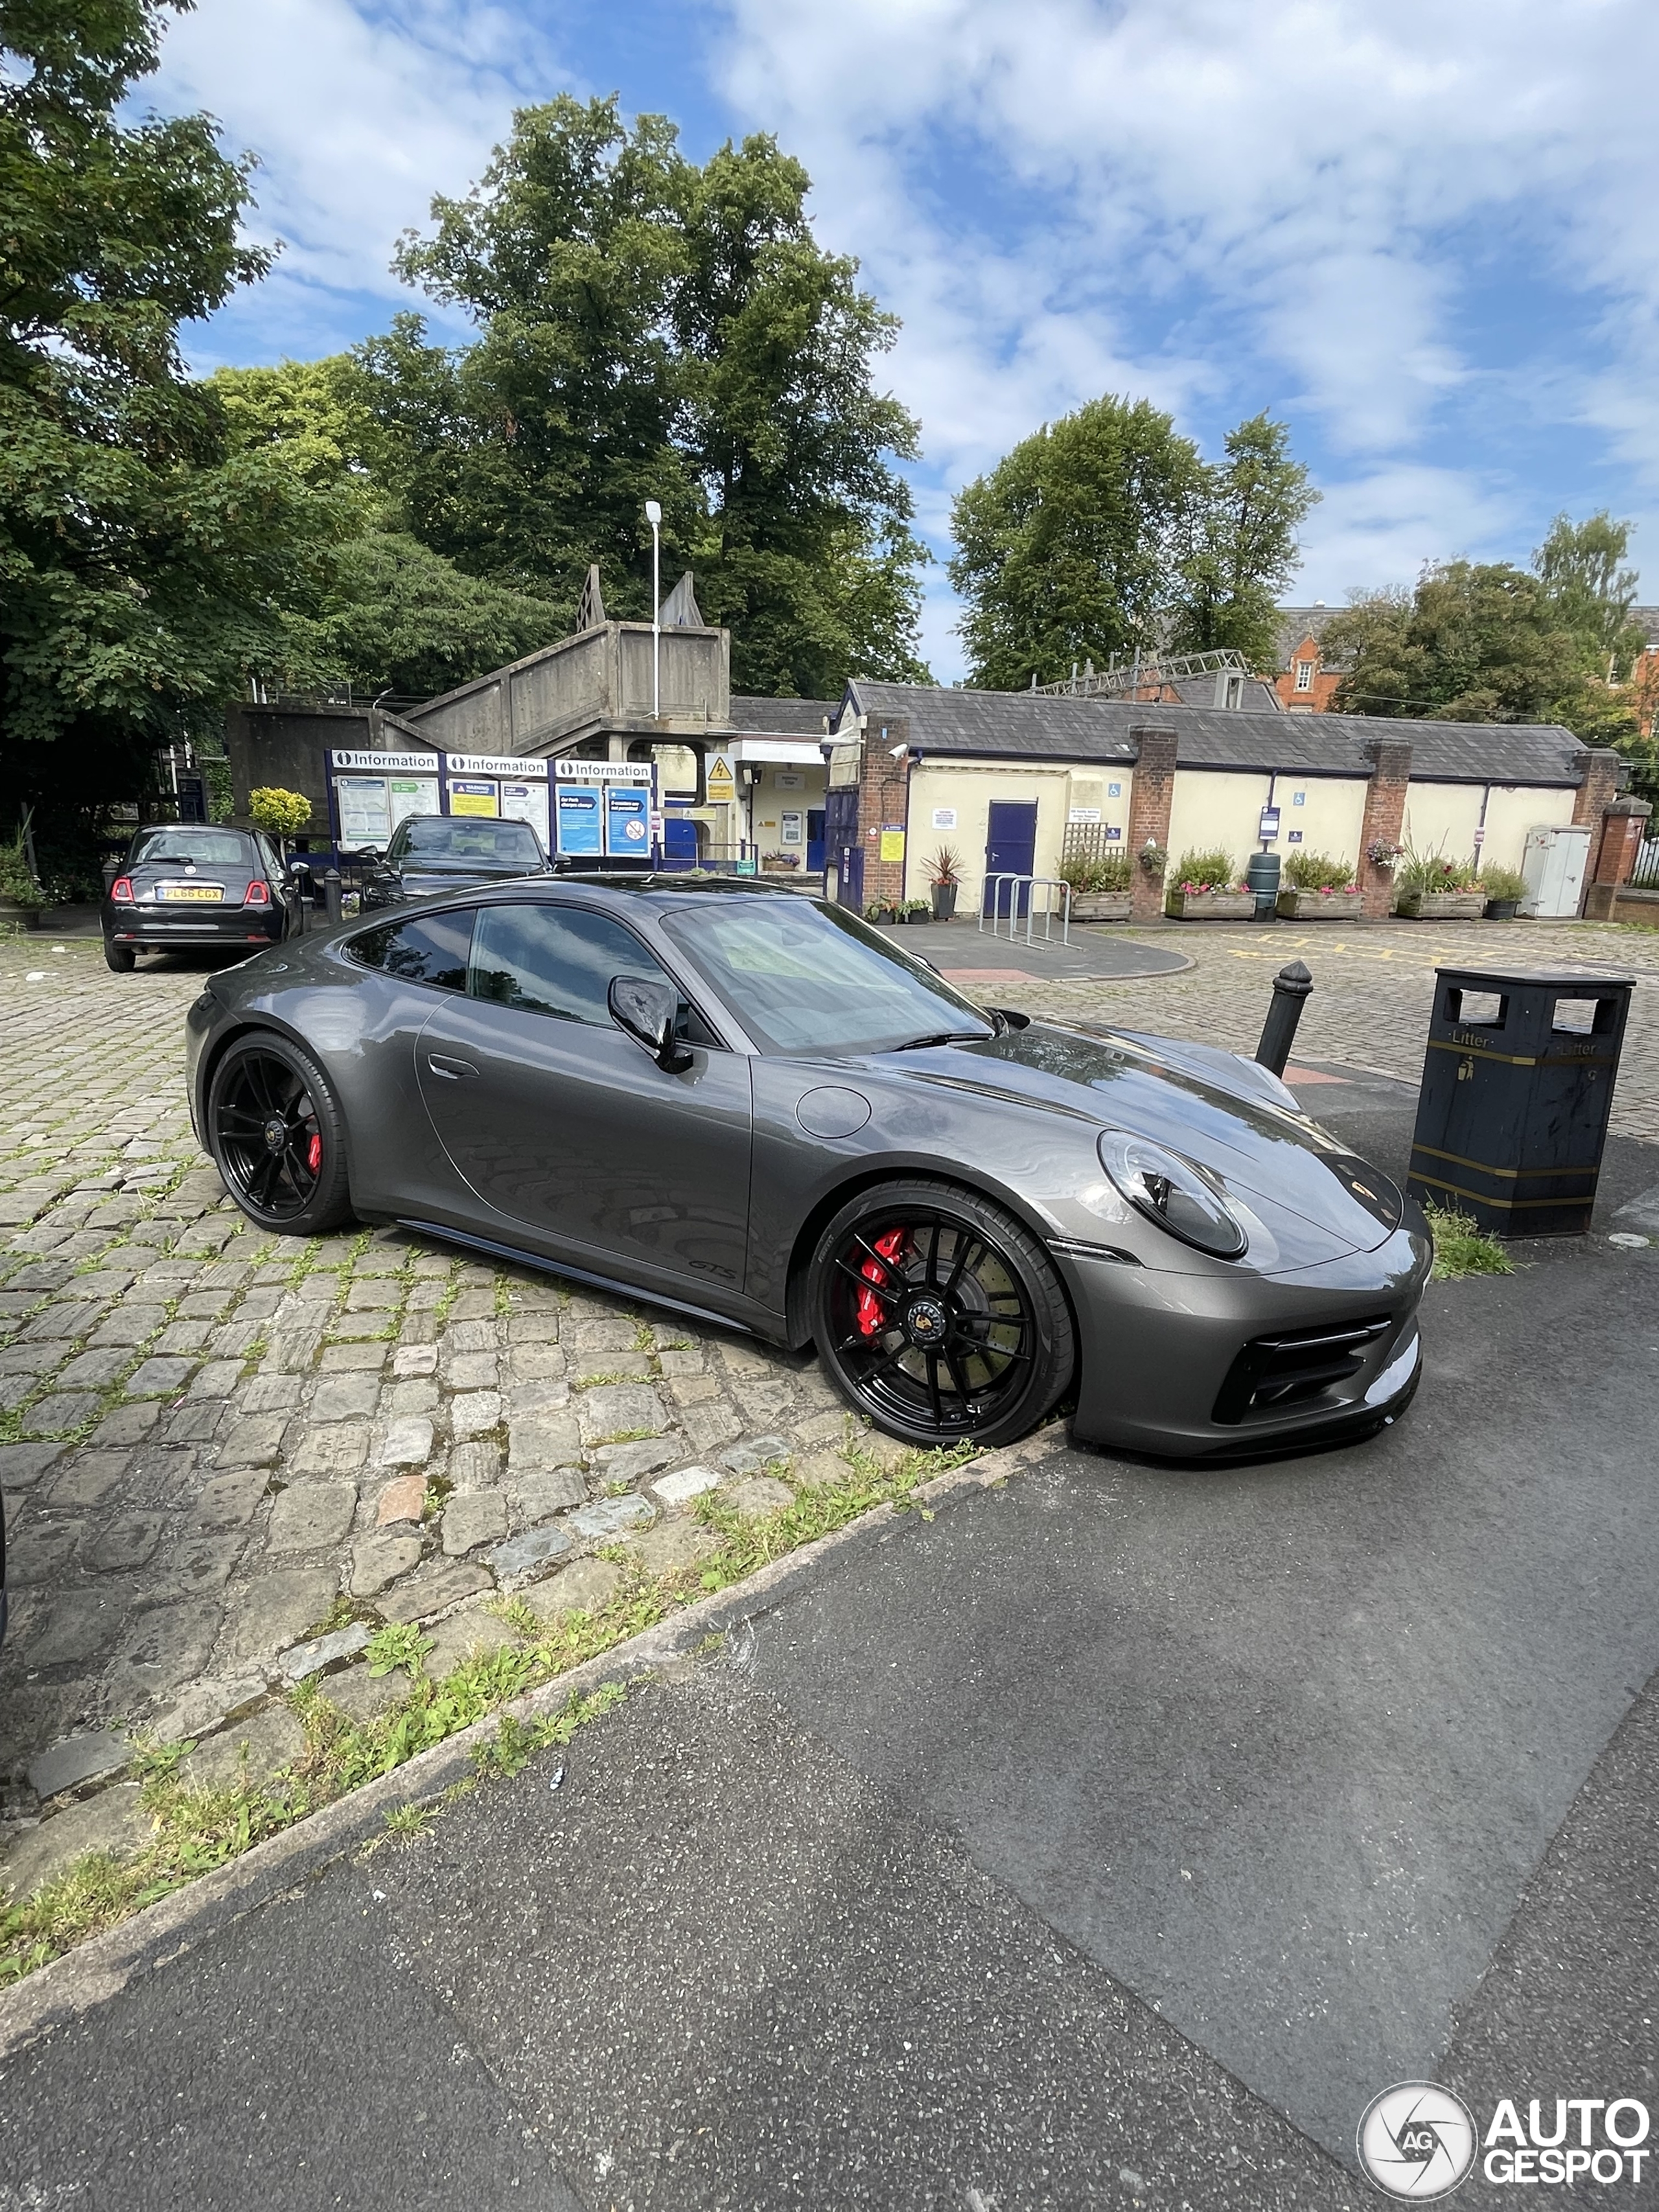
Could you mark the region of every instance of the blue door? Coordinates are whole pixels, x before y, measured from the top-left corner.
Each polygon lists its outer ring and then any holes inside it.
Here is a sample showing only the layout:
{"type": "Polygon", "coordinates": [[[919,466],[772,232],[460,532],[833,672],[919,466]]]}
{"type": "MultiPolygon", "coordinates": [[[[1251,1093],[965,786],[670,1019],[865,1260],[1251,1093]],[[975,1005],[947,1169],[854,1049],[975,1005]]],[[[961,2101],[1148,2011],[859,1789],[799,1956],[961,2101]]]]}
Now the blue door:
{"type": "Polygon", "coordinates": [[[997,914],[1005,918],[1012,912],[1023,919],[1029,908],[1030,884],[994,886],[989,880],[993,876],[1014,874],[1029,877],[1034,871],[1038,806],[1036,802],[992,802],[989,806],[985,866],[986,884],[982,896],[982,913],[991,915],[994,895],[997,914]]]}
{"type": "Polygon", "coordinates": [[[807,845],[805,867],[808,873],[822,873],[825,865],[825,809],[809,809],[807,812],[807,845]]]}
{"type": "Polygon", "coordinates": [[[833,787],[827,793],[824,823],[825,862],[836,867],[838,874],[837,900],[842,906],[861,915],[863,908],[863,856],[860,828],[859,786],[833,787]]]}

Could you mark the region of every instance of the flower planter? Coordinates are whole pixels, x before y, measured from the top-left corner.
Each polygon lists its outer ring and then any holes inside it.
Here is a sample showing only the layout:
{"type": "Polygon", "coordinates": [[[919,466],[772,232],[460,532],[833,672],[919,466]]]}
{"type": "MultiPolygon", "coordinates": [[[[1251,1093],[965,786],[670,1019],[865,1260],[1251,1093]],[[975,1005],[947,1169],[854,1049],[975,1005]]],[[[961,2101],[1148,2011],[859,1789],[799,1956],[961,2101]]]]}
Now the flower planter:
{"type": "Polygon", "coordinates": [[[1073,922],[1127,921],[1133,917],[1133,893],[1127,890],[1119,892],[1097,892],[1076,894],[1071,902],[1070,915],[1073,922]]]}
{"type": "Polygon", "coordinates": [[[934,882],[932,888],[933,919],[937,921],[945,921],[954,918],[960,884],[957,880],[934,882]]]}
{"type": "Polygon", "coordinates": [[[1485,919],[1496,921],[1507,921],[1514,920],[1518,915],[1519,900],[1488,899],[1485,909],[1485,919]]]}
{"type": "Polygon", "coordinates": [[[1169,918],[1199,921],[1203,920],[1236,921],[1254,920],[1256,904],[1253,892],[1210,891],[1188,893],[1175,889],[1166,893],[1164,912],[1169,918]]]}
{"type": "Polygon", "coordinates": [[[34,906],[24,906],[8,901],[0,901],[0,929],[11,928],[35,931],[40,927],[40,908],[34,906]]]}
{"type": "Polygon", "coordinates": [[[1364,896],[1359,891],[1341,890],[1327,892],[1285,888],[1277,894],[1276,910],[1278,917],[1295,921],[1323,920],[1352,920],[1363,917],[1364,896]]]}
{"type": "Polygon", "coordinates": [[[1440,921],[1482,919],[1487,903],[1484,892],[1475,891],[1401,892],[1395,910],[1401,918],[1440,921]]]}

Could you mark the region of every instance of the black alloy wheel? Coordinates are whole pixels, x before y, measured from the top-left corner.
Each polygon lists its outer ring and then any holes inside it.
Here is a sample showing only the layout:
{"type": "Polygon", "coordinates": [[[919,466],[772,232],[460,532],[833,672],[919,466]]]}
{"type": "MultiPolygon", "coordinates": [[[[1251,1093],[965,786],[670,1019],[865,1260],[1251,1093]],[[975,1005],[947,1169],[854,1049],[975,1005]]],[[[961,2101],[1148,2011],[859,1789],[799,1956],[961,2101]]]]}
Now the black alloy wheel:
{"type": "Polygon", "coordinates": [[[231,1045],[212,1076],[207,1116],[211,1149],[230,1194],[247,1216],[264,1229],[309,1237],[334,1227],[351,1217],[343,1124],[326,1081],[309,1057],[284,1038],[264,1032],[231,1045]]]}
{"type": "Polygon", "coordinates": [[[812,1299],[815,1337],[826,1368],[844,1395],[880,1429],[929,1449],[968,1441],[986,1446],[1007,1442],[1030,1429],[1051,1410],[1071,1379],[1075,1356],[1073,1328],[1065,1293],[1045,1254],[1023,1228],[990,1202],[947,1185],[921,1182],[865,1192],[830,1221],[813,1261],[812,1299]]]}

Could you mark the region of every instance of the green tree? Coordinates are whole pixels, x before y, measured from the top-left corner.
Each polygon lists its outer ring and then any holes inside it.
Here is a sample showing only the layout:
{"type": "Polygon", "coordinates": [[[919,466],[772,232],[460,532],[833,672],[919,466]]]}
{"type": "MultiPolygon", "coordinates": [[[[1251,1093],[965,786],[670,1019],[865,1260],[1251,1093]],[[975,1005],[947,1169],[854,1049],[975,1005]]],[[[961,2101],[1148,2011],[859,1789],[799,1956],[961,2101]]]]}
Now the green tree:
{"type": "Polygon", "coordinates": [[[1546,538],[1533,556],[1533,565],[1563,623],[1583,641],[1589,665],[1609,684],[1623,683],[1645,646],[1645,633],[1630,617],[1639,580],[1635,570],[1623,565],[1628,550],[1629,526],[1601,510],[1577,526],[1564,514],[1557,515],[1546,538]]]}
{"type": "Polygon", "coordinates": [[[855,285],[856,265],[818,249],[805,219],[806,173],[765,137],[721,149],[703,168],[684,161],[670,123],[649,115],[624,125],[616,100],[560,100],[518,113],[512,137],[466,198],[434,201],[434,234],[402,241],[398,273],[477,324],[477,341],[459,349],[431,345],[420,317],[404,316],[361,354],[396,490],[419,538],[473,574],[573,606],[589,562],[599,560],[611,610],[634,618],[650,614],[650,543],[643,503],[660,501],[667,585],[677,566],[694,566],[704,612],[733,627],[733,677],[739,688],[797,692],[837,689],[847,672],[912,673],[917,599],[908,489],[892,462],[915,455],[915,424],[872,384],[872,361],[891,341],[893,325],[855,285]]]}
{"type": "Polygon", "coordinates": [[[402,527],[401,504],[386,489],[386,443],[368,399],[368,378],[351,355],[311,362],[216,372],[208,383],[223,410],[234,450],[266,455],[313,491],[340,500],[356,518],[356,530],[330,550],[314,604],[289,619],[290,653],[316,674],[366,693],[421,698],[451,688],[555,641],[566,628],[550,603],[466,574],[402,527]]]}
{"type": "Polygon", "coordinates": [[[1195,445],[1176,432],[1171,417],[1149,403],[1107,396],[1022,440],[990,473],[965,486],[952,508],[957,551],[948,565],[952,584],[966,603],[960,628],[970,660],[969,683],[997,690],[1061,680],[1085,657],[1103,666],[1112,658],[1155,647],[1163,633],[1180,556],[1205,493],[1206,471],[1195,445]]]}
{"type": "Polygon", "coordinates": [[[1298,528],[1319,498],[1305,467],[1290,458],[1288,430],[1263,412],[1239,425],[1225,437],[1225,460],[1207,469],[1178,568],[1168,643],[1176,653],[1232,647],[1253,670],[1273,667],[1278,625],[1277,602],[1296,574],[1298,528]]]}
{"type": "Polygon", "coordinates": [[[160,0],[0,0],[0,746],[14,793],[137,789],[156,745],[209,726],[251,668],[280,665],[289,645],[284,612],[313,593],[324,547],[343,525],[337,509],[261,456],[232,451],[220,403],[182,374],[176,331],[262,274],[269,257],[240,241],[239,219],[249,197],[250,163],[223,155],[209,118],[124,119],[135,88],[155,67],[166,14],[160,0]],[[74,734],[73,756],[52,741],[74,734]]]}

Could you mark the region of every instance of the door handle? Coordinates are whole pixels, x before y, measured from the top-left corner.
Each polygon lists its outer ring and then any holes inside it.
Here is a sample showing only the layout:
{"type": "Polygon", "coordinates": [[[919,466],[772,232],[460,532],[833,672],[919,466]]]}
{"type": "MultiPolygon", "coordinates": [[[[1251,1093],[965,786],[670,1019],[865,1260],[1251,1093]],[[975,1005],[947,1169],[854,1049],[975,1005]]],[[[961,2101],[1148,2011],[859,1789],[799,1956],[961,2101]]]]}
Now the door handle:
{"type": "Polygon", "coordinates": [[[477,1077],[479,1072],[476,1066],[462,1059],[435,1054],[428,1054],[428,1066],[433,1073],[447,1079],[477,1077]]]}

